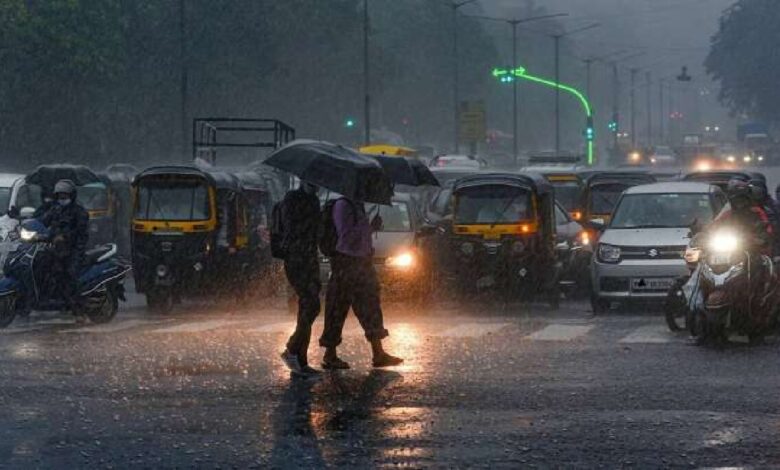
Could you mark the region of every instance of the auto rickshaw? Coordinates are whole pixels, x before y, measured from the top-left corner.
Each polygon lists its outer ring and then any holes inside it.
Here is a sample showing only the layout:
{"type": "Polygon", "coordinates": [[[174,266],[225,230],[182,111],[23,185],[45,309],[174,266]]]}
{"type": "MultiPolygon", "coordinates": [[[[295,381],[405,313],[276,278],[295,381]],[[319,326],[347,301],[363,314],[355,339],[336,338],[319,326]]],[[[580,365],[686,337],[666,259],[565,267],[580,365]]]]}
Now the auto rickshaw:
{"type": "Polygon", "coordinates": [[[586,224],[590,222],[597,222],[605,226],[611,218],[614,209],[623,191],[631,187],[643,184],[656,183],[656,178],[647,172],[631,171],[618,172],[600,171],[584,171],[579,175],[583,178],[584,184],[581,199],[582,214],[579,220],[586,224]]]}
{"type": "Polygon", "coordinates": [[[558,284],[560,268],[556,253],[556,231],[553,188],[542,175],[531,173],[523,174],[494,173],[469,176],[456,181],[453,188],[453,231],[450,243],[450,252],[458,258],[456,276],[460,291],[467,292],[493,285],[506,298],[518,298],[529,300],[540,294],[557,307],[560,294],[558,284]]]}
{"type": "Polygon", "coordinates": [[[132,257],[137,292],[145,294],[149,307],[160,312],[168,312],[183,296],[216,295],[225,294],[241,299],[247,295],[260,261],[257,252],[260,238],[253,236],[250,203],[240,177],[228,172],[192,166],[160,166],[144,170],[133,179],[132,257]]]}
{"type": "Polygon", "coordinates": [[[582,198],[582,194],[584,190],[584,182],[575,168],[568,169],[550,168],[543,169],[541,168],[532,170],[544,175],[553,187],[555,191],[555,198],[566,210],[575,221],[581,221],[583,216],[582,198]]]}
{"type": "Polygon", "coordinates": [[[766,181],[766,177],[762,173],[736,170],[721,170],[717,171],[697,171],[689,173],[683,176],[682,181],[699,182],[705,182],[717,186],[724,191],[726,191],[729,181],[733,179],[738,179],[747,182],[754,180],[761,180],[766,181]]]}
{"type": "Polygon", "coordinates": [[[89,212],[89,246],[96,246],[116,242],[116,212],[112,194],[105,180],[86,166],[66,164],[41,165],[33,172],[28,175],[14,188],[11,204],[19,209],[26,207],[37,208],[42,204],[44,194],[52,192],[57,180],[68,179],[73,181],[77,188],[77,201],[89,212]]]}
{"type": "Polygon", "coordinates": [[[415,157],[419,155],[417,150],[407,147],[383,144],[376,144],[365,146],[359,148],[360,153],[375,155],[402,156],[415,157]]]}

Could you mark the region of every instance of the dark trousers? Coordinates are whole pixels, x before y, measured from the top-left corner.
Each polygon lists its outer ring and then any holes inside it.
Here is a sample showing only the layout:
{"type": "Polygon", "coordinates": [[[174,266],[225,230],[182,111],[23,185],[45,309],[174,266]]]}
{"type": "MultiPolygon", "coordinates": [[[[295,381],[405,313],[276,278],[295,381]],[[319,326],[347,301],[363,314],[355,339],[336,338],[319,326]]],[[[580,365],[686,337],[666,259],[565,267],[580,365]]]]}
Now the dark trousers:
{"type": "Polygon", "coordinates": [[[291,256],[286,259],[284,265],[286,275],[298,298],[298,310],[296,328],[287,344],[287,349],[298,356],[301,365],[307,365],[307,353],[310,341],[312,325],[320,310],[320,302],[319,297],[321,286],[319,275],[319,265],[316,256],[299,257],[291,256]]]}
{"type": "Polygon", "coordinates": [[[348,312],[351,307],[363,329],[366,337],[369,341],[383,339],[389,335],[383,324],[383,315],[380,302],[380,288],[373,262],[371,258],[359,258],[340,255],[331,258],[331,275],[326,293],[325,322],[324,330],[320,340],[320,345],[324,347],[337,347],[342,341],[342,331],[348,312]]]}

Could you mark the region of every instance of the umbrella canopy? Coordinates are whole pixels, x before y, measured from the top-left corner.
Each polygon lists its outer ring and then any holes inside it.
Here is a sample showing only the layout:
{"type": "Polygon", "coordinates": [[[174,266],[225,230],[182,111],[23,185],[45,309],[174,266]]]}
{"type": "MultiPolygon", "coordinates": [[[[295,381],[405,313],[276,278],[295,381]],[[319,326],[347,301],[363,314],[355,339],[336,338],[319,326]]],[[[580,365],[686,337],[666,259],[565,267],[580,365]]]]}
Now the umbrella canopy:
{"type": "Polygon", "coordinates": [[[359,150],[361,153],[375,155],[406,156],[417,156],[418,152],[414,149],[406,147],[382,144],[377,144],[361,147],[359,150]]]}
{"type": "Polygon", "coordinates": [[[267,165],[292,174],[303,180],[358,201],[390,205],[393,193],[391,181],[376,159],[359,153],[342,146],[322,141],[296,140],[272,153],[264,162],[267,165]]]}
{"type": "Polygon", "coordinates": [[[99,176],[87,167],[80,165],[73,165],[62,164],[58,165],[44,165],[40,166],[32,173],[26,177],[27,184],[36,184],[47,190],[51,191],[56,183],[61,180],[66,179],[70,180],[77,186],[82,186],[93,183],[101,183],[102,181],[99,176]]]}
{"type": "Polygon", "coordinates": [[[393,183],[414,186],[440,186],[439,182],[427,166],[424,165],[419,159],[394,156],[375,155],[371,157],[376,159],[380,164],[393,183]]]}

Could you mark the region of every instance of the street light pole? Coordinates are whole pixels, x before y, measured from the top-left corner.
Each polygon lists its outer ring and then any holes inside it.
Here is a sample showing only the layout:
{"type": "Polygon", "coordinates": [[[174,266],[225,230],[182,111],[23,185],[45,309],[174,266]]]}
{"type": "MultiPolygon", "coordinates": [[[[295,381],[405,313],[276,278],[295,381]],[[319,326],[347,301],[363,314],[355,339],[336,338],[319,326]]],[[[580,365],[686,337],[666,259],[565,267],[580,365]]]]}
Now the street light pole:
{"type": "Polygon", "coordinates": [[[188,96],[188,76],[187,59],[186,36],[186,19],[185,0],[179,0],[179,25],[180,47],[180,108],[181,142],[181,157],[185,162],[190,158],[187,154],[188,142],[187,110],[188,106],[187,100],[188,96]]]}
{"type": "Polygon", "coordinates": [[[620,87],[619,78],[619,74],[617,62],[612,62],[612,80],[613,96],[612,105],[613,117],[616,127],[613,133],[613,149],[616,153],[618,146],[618,134],[620,130],[619,107],[619,100],[620,94],[619,85],[620,87]]]}
{"type": "Polygon", "coordinates": [[[454,129],[454,144],[453,146],[455,153],[459,153],[460,136],[459,129],[459,60],[458,37],[458,10],[465,5],[475,2],[477,0],[461,0],[463,1],[449,3],[452,10],[453,46],[452,52],[453,56],[453,107],[454,129]]]}
{"type": "Polygon", "coordinates": [[[363,3],[364,17],[363,46],[363,64],[364,68],[363,72],[364,78],[364,145],[370,145],[370,115],[369,62],[369,19],[368,0],[364,0],[363,3]]]}
{"type": "Polygon", "coordinates": [[[660,79],[659,82],[659,140],[661,144],[665,143],[665,138],[664,131],[665,127],[664,96],[664,79],[660,79]]]}
{"type": "MultiPolygon", "coordinates": [[[[555,93],[555,147],[556,155],[560,155],[560,90],[556,86],[555,93]]],[[[560,84],[560,52],[559,48],[560,44],[560,39],[564,36],[559,34],[554,36],[554,59],[555,63],[554,68],[555,82],[560,84]]]]}
{"type": "Polygon", "coordinates": [[[646,78],[647,88],[646,92],[647,102],[647,142],[649,148],[653,145],[652,122],[652,99],[651,72],[646,70],[646,78]]]}
{"type": "Polygon", "coordinates": [[[638,68],[631,68],[630,71],[630,126],[632,149],[636,148],[636,130],[635,97],[635,92],[636,76],[638,72],[638,68]]]}

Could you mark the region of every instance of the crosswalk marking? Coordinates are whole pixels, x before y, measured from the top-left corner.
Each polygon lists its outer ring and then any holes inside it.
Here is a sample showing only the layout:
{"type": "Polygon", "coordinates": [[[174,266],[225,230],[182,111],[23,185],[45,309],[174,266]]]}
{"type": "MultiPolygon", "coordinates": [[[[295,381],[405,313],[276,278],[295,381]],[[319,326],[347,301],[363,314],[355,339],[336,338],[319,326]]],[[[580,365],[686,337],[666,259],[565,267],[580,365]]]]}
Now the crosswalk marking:
{"type": "Polygon", "coordinates": [[[638,343],[659,344],[671,342],[673,339],[672,333],[663,325],[646,325],[638,328],[628,335],[619,340],[619,343],[628,344],[638,343]]]}
{"type": "Polygon", "coordinates": [[[187,323],[159,329],[152,330],[151,333],[159,334],[176,333],[195,333],[213,330],[229,326],[248,322],[245,320],[210,320],[198,322],[187,323]]]}
{"type": "Polygon", "coordinates": [[[539,341],[571,341],[587,334],[593,327],[593,325],[577,325],[551,324],[544,328],[524,337],[527,339],[539,341]]]}
{"type": "Polygon", "coordinates": [[[509,323],[466,323],[444,330],[444,331],[432,333],[433,336],[461,338],[472,337],[479,337],[497,332],[512,324],[509,323]]]}
{"type": "Polygon", "coordinates": [[[93,325],[80,328],[64,330],[59,331],[59,333],[113,333],[141,326],[162,324],[164,321],[143,320],[133,319],[120,322],[111,323],[100,325],[93,325]]]}

